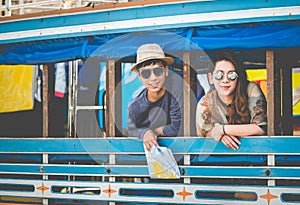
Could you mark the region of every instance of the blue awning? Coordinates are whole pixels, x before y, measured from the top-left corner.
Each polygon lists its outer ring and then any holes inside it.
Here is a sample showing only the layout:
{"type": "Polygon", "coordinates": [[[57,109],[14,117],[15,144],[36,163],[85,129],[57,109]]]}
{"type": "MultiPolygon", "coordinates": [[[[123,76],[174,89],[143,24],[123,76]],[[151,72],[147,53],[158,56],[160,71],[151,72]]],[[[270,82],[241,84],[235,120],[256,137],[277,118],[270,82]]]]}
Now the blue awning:
{"type": "Polygon", "coordinates": [[[278,21],[274,22],[267,22],[223,25],[205,26],[190,28],[181,28],[165,30],[158,30],[113,34],[52,39],[37,41],[33,41],[1,45],[1,49],[0,64],[41,64],[50,63],[73,60],[82,58],[97,57],[105,59],[115,59],[134,56],[137,48],[142,44],[153,42],[160,44],[167,53],[179,51],[205,50],[228,49],[267,49],[292,48],[300,46],[300,21],[278,21]]]}

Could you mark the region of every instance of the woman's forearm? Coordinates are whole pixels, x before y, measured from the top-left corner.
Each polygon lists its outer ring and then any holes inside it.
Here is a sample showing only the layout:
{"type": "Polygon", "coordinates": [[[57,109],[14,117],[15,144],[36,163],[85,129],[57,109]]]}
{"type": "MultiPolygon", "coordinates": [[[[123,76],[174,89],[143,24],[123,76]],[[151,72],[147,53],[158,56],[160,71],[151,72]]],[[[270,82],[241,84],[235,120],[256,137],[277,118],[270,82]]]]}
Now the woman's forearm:
{"type": "Polygon", "coordinates": [[[255,136],[264,135],[265,133],[263,129],[261,129],[258,125],[254,124],[243,124],[241,125],[224,125],[224,128],[225,134],[235,136],[242,136],[240,137],[247,136],[255,136]]]}

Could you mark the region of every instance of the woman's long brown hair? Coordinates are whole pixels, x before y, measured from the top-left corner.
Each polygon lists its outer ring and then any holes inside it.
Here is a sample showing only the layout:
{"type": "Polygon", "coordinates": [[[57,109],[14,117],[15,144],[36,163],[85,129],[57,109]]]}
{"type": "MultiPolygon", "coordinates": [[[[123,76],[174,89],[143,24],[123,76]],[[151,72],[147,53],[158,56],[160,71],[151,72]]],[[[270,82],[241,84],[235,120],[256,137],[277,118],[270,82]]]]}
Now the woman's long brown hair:
{"type": "Polygon", "coordinates": [[[235,88],[233,99],[234,99],[233,104],[227,107],[229,118],[228,117],[229,124],[246,124],[250,122],[250,112],[248,106],[248,96],[247,89],[249,81],[248,81],[247,77],[242,61],[234,54],[227,51],[219,51],[212,59],[214,68],[208,72],[213,73],[216,63],[223,60],[231,62],[234,66],[238,75],[237,83],[236,90],[235,88]]]}

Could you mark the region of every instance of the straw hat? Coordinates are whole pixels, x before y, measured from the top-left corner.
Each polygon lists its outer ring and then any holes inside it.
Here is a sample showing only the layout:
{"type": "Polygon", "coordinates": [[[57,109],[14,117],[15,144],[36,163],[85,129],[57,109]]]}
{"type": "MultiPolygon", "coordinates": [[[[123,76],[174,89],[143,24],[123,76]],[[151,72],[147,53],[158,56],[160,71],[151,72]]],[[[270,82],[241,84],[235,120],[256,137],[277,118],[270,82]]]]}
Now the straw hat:
{"type": "Polygon", "coordinates": [[[137,51],[137,63],[132,66],[131,71],[137,70],[136,69],[137,65],[138,65],[146,61],[154,59],[159,59],[164,61],[169,65],[173,63],[174,61],[174,59],[170,57],[166,57],[163,50],[162,49],[158,44],[145,44],[141,46],[140,46],[137,51]]]}

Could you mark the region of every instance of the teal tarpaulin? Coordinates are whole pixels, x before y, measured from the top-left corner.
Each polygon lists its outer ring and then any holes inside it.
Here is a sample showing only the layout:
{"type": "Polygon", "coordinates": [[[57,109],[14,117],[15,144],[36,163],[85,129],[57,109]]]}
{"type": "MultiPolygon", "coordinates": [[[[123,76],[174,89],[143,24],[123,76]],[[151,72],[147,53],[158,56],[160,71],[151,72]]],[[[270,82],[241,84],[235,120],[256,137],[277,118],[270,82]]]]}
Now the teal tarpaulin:
{"type": "Polygon", "coordinates": [[[166,52],[186,51],[197,50],[236,49],[264,49],[291,48],[300,46],[300,21],[279,21],[275,22],[270,22],[247,24],[237,24],[213,26],[207,26],[192,28],[185,28],[166,30],[158,30],[143,32],[115,34],[108,35],[75,37],[69,38],[44,40],[2,45],[1,47],[0,64],[39,64],[66,61],[82,58],[95,57],[100,57],[105,59],[116,58],[130,57],[135,55],[136,50],[141,44],[153,42],[160,44],[166,52]]]}

